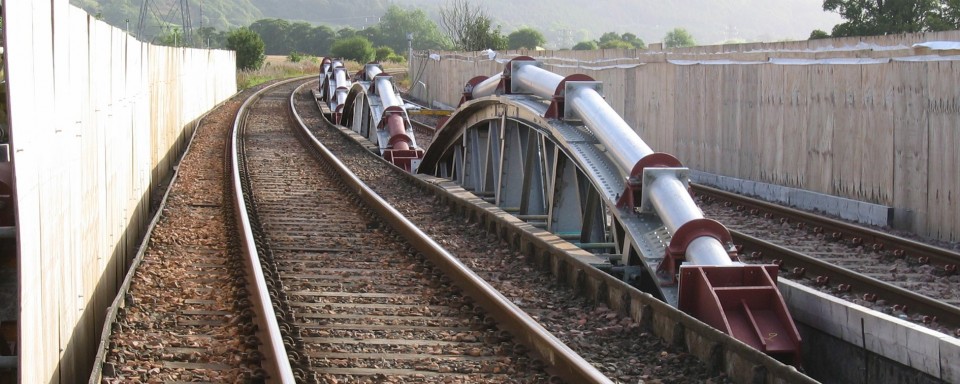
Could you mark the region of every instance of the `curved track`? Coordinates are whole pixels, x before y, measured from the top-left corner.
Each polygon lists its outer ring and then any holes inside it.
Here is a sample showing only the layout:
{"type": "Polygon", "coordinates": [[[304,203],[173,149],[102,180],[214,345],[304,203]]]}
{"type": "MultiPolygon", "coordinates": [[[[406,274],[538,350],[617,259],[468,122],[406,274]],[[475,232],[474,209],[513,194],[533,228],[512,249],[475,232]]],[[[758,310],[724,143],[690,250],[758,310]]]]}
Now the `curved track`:
{"type": "Polygon", "coordinates": [[[920,323],[945,333],[960,337],[960,277],[957,273],[960,254],[875,230],[699,185],[694,189],[707,213],[723,220],[733,231],[735,241],[743,246],[746,261],[780,264],[785,276],[856,303],[920,323]]]}
{"type": "Polygon", "coordinates": [[[110,327],[111,333],[104,341],[90,383],[219,381],[226,382],[258,382],[270,375],[262,369],[253,312],[244,279],[245,271],[234,233],[234,219],[229,196],[223,156],[230,123],[243,100],[237,96],[203,118],[178,168],[149,241],[135,261],[124,284],[129,287],[113,304],[117,314],[110,327]]]}
{"type": "Polygon", "coordinates": [[[190,176],[191,196],[172,196],[165,213],[182,209],[201,224],[160,230],[163,225],[191,223],[182,217],[161,218],[154,244],[163,245],[154,270],[138,271],[146,296],[128,296],[121,316],[132,316],[142,328],[118,321],[108,348],[113,357],[104,366],[104,382],[164,380],[176,381],[379,382],[597,382],[653,380],[669,383],[740,380],[809,380],[791,369],[642,294],[566,255],[555,245],[512,233],[488,215],[459,204],[468,194],[422,182],[386,162],[323,121],[308,90],[289,97],[295,85],[290,82],[251,98],[235,120],[242,129],[233,133],[227,164],[243,172],[234,176],[239,198],[230,216],[229,196],[211,193],[223,185],[223,142],[203,150],[206,163],[185,161],[180,170],[190,176]],[[310,126],[311,135],[297,136],[297,124],[287,114],[293,100],[310,126]],[[234,216],[247,231],[239,236],[242,253],[231,231],[234,216]],[[223,251],[223,257],[190,250],[199,246],[223,251]],[[241,278],[243,260],[256,273],[241,278]],[[418,225],[433,238],[421,238],[410,222],[418,225]],[[170,294],[148,296],[160,287],[170,294]],[[315,134],[339,159],[313,139],[315,134]],[[476,285],[480,275],[491,285],[476,285]],[[340,166],[345,164],[355,171],[355,176],[340,166]],[[359,180],[369,183],[382,199],[359,180]]]}
{"type": "Polygon", "coordinates": [[[257,245],[277,312],[298,382],[384,381],[389,380],[452,382],[545,382],[550,378],[545,369],[575,382],[605,382],[605,378],[549,336],[521,314],[501,310],[489,311],[480,308],[498,308],[496,293],[450,261],[432,253],[424,246],[429,240],[407,240],[415,230],[401,225],[403,221],[384,216],[384,209],[369,205],[371,196],[344,174],[339,161],[328,159],[320,162],[298,142],[294,121],[286,119],[290,88],[274,90],[252,106],[240,135],[243,164],[257,245]],[[491,327],[496,323],[518,331],[513,336],[530,347],[521,349],[508,335],[491,327]],[[527,348],[550,363],[542,364],[527,356],[527,348]]]}
{"type": "MultiPolygon", "coordinates": [[[[369,149],[370,143],[350,128],[333,126],[320,115],[307,119],[313,134],[375,190],[431,235],[446,237],[441,243],[488,280],[510,299],[611,378],[623,382],[641,380],[660,380],[664,382],[683,382],[707,380],[701,369],[717,369],[713,357],[699,356],[712,361],[705,366],[685,353],[678,354],[659,338],[671,339],[674,346],[685,345],[690,352],[711,350],[731,361],[741,358],[746,351],[753,359],[764,355],[730,339],[708,341],[719,333],[591,267],[586,263],[601,260],[587,253],[572,251],[569,244],[545,232],[521,223],[500,210],[443,180],[426,176],[414,177],[386,162],[369,149]],[[664,335],[657,324],[668,325],[673,330],[664,335]],[[629,364],[618,363],[615,356],[628,357],[629,364]],[[591,304],[579,295],[611,306],[591,304]],[[575,293],[557,284],[570,284],[575,293]],[[552,269],[553,277],[544,274],[552,269]]],[[[770,372],[801,381],[807,379],[778,363],[779,367],[769,366],[770,372]]],[[[308,94],[303,94],[302,110],[318,111],[308,94]]],[[[749,371],[734,368],[725,373],[749,381],[749,371]]],[[[726,378],[712,377],[713,382],[723,382],[726,378]]],[[[766,372],[760,368],[753,373],[766,372]]]]}

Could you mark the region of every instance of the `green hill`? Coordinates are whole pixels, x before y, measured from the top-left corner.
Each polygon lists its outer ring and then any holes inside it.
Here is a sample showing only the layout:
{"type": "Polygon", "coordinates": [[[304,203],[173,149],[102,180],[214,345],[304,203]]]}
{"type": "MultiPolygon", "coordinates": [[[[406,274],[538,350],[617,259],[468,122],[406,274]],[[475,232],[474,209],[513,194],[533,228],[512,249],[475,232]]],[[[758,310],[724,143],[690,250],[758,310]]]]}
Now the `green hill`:
{"type": "MultiPolygon", "coordinates": [[[[567,0],[541,1],[479,0],[473,4],[480,4],[507,33],[524,26],[534,27],[544,33],[551,48],[569,47],[580,41],[598,38],[603,32],[634,33],[648,43],[661,41],[666,32],[677,27],[686,28],[700,44],[714,44],[729,40],[764,41],[805,39],[813,29],[830,30],[840,19],[838,15],[822,12],[822,0],[664,0],[650,1],[628,0],[594,0],[586,8],[583,1],[567,0]]],[[[247,25],[260,18],[278,18],[328,25],[336,29],[345,26],[361,29],[374,24],[392,2],[406,8],[421,7],[436,20],[440,6],[448,2],[443,0],[194,0],[189,3],[193,28],[212,27],[222,30],[247,25]]],[[[75,4],[113,24],[123,27],[129,19],[131,31],[137,29],[142,0],[70,0],[75,4]]],[[[148,37],[161,32],[163,21],[179,24],[179,0],[149,0],[151,19],[144,30],[148,37]]]]}

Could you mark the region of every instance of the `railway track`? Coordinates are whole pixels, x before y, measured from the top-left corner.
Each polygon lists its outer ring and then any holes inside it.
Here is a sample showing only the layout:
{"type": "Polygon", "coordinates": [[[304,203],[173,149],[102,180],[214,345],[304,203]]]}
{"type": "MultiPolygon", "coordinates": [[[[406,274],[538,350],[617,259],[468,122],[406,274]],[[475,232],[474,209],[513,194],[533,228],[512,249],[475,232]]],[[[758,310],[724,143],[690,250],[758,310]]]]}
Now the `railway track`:
{"type": "Polygon", "coordinates": [[[466,218],[438,203],[438,197],[426,193],[422,187],[411,181],[408,174],[386,162],[350,136],[350,131],[333,126],[322,117],[309,91],[297,95],[297,109],[310,128],[310,132],[376,192],[422,229],[493,285],[498,290],[610,378],[619,382],[636,382],[640,380],[658,379],[667,382],[701,381],[711,379],[715,382],[724,382],[726,377],[710,373],[711,369],[681,348],[665,343],[625,314],[578,297],[576,293],[559,284],[556,278],[528,263],[525,256],[489,232],[477,217],[466,218]]]}
{"type": "Polygon", "coordinates": [[[423,147],[427,149],[433,140],[433,136],[436,132],[436,128],[428,123],[417,120],[418,119],[411,118],[410,121],[412,123],[414,132],[417,142],[423,147]]]}
{"type": "MultiPolygon", "coordinates": [[[[698,381],[728,382],[723,365],[746,367],[737,377],[800,377],[783,366],[772,365],[758,354],[684,319],[670,320],[672,341],[662,341],[664,322],[659,304],[645,304],[632,310],[614,309],[579,296],[562,274],[555,277],[541,268],[565,268],[543,255],[518,250],[516,241],[504,242],[480,216],[439,204],[451,196],[434,196],[408,176],[324,122],[306,87],[289,96],[302,81],[284,84],[248,101],[250,112],[236,115],[242,127],[232,142],[241,143],[236,162],[228,157],[227,164],[241,170],[246,199],[231,203],[223,171],[226,130],[200,131],[194,149],[181,166],[184,178],[175,184],[143,262],[131,278],[129,293],[118,298],[118,316],[105,348],[102,369],[91,382],[167,381],[250,382],[632,382],[651,380],[667,383],[698,381]],[[316,161],[330,156],[325,149],[307,150],[301,143],[317,145],[311,137],[297,136],[287,115],[292,101],[319,141],[336,153],[339,160],[316,161]],[[389,215],[400,211],[433,239],[409,242],[418,230],[400,225],[408,220],[389,215]],[[366,205],[381,199],[358,185],[364,180],[395,208],[366,205]],[[700,362],[688,349],[709,349],[710,362],[700,362]],[[236,224],[250,231],[236,236],[234,220],[249,215],[251,224],[236,224]],[[342,162],[355,170],[355,178],[337,169],[342,162]],[[261,266],[261,273],[247,274],[244,267],[261,266]],[[456,261],[444,250],[433,253],[438,244],[456,255],[456,261]],[[490,285],[473,286],[478,275],[490,285]],[[519,307],[524,314],[509,312],[519,307]],[[473,272],[457,269],[467,265],[473,272]]],[[[610,290],[621,302],[639,300],[635,295],[610,290]]]]}
{"type": "Polygon", "coordinates": [[[286,121],[290,88],[286,87],[264,95],[250,110],[242,131],[241,150],[254,228],[259,228],[257,248],[266,265],[266,280],[272,282],[275,310],[282,321],[289,356],[298,382],[370,382],[393,381],[418,382],[550,382],[554,374],[576,382],[606,382],[605,378],[541,330],[523,323],[530,319],[501,307],[481,291],[489,289],[454,264],[424,250],[429,240],[408,240],[415,229],[407,227],[394,229],[402,221],[382,217],[384,212],[359,197],[364,194],[337,172],[337,161],[317,161],[312,152],[300,145],[291,120],[286,121]],[[517,331],[511,336],[494,325],[517,331]]]}
{"type": "Polygon", "coordinates": [[[224,192],[226,184],[223,156],[230,124],[246,93],[230,101],[204,118],[181,162],[149,241],[135,261],[124,284],[127,288],[114,303],[115,316],[109,337],[104,340],[90,382],[114,383],[159,381],[172,382],[259,382],[268,376],[261,367],[252,309],[244,282],[245,271],[234,234],[234,221],[230,200],[224,192]]]}
{"type": "Polygon", "coordinates": [[[704,212],[726,224],[732,231],[736,242],[742,245],[745,262],[779,263],[785,276],[855,303],[920,324],[960,338],[960,276],[957,272],[960,257],[958,253],[867,228],[703,186],[696,186],[694,190],[701,202],[704,212]]]}

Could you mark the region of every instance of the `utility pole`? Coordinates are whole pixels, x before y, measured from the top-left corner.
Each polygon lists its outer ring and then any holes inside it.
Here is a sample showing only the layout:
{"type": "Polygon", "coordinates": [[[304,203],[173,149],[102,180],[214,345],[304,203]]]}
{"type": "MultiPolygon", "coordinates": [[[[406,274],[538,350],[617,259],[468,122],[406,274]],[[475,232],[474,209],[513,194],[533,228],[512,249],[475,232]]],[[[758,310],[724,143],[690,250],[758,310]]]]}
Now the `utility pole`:
{"type": "Polygon", "coordinates": [[[412,32],[406,34],[406,36],[408,43],[408,64],[409,66],[411,62],[412,64],[412,42],[414,35],[412,32]]]}

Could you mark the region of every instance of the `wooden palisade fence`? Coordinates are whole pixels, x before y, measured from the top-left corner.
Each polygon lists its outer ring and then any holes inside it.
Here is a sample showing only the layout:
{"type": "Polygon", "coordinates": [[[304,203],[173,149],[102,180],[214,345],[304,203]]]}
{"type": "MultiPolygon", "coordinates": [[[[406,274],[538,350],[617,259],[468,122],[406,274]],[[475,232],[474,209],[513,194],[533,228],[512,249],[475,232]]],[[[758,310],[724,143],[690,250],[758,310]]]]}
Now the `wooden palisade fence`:
{"type": "Polygon", "coordinates": [[[150,197],[160,182],[172,172],[173,162],[185,147],[193,129],[193,124],[203,113],[236,93],[235,54],[228,51],[159,47],[137,41],[123,31],[99,21],[64,0],[42,1],[6,1],[3,7],[14,185],[19,276],[19,380],[24,383],[85,381],[90,370],[105,315],[149,221],[150,197]]]}

